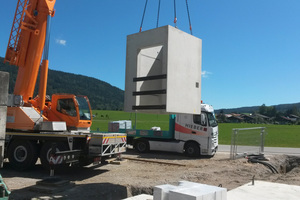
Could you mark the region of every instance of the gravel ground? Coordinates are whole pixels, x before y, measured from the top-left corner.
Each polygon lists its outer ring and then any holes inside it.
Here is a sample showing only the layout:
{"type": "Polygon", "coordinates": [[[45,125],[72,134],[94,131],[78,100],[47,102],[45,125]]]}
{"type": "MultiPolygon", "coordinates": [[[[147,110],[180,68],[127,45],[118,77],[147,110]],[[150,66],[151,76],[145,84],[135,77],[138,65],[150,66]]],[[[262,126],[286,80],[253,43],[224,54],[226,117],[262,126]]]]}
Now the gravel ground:
{"type": "Polygon", "coordinates": [[[247,183],[255,176],[255,180],[259,180],[289,184],[296,185],[300,185],[300,157],[281,155],[266,155],[270,163],[281,173],[277,174],[272,173],[270,169],[261,164],[253,163],[248,163],[246,159],[229,160],[229,154],[225,153],[218,153],[212,158],[204,158],[192,159],[176,153],[154,152],[139,155],[132,150],[128,150],[123,156],[124,160],[119,164],[108,164],[100,166],[90,166],[83,168],[72,167],[65,169],[56,170],[54,175],[75,184],[71,188],[61,192],[55,192],[51,194],[47,194],[40,191],[33,191],[33,187],[36,183],[49,175],[49,172],[43,170],[42,166],[38,165],[30,171],[20,172],[12,170],[6,162],[4,167],[0,172],[6,184],[12,192],[9,199],[91,199],[101,199],[105,200],[116,199],[121,199],[142,193],[151,194],[154,186],[164,184],[172,184],[176,185],[180,180],[184,180],[217,186],[221,186],[230,190],[247,183]]]}

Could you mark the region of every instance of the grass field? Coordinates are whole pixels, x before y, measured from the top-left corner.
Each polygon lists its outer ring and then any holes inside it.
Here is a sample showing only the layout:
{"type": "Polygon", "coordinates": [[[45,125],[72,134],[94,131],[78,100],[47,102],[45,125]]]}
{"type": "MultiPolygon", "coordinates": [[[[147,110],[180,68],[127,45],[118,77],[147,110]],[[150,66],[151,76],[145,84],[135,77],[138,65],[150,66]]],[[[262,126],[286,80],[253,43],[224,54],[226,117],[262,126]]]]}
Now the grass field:
{"type": "MultiPolygon", "coordinates": [[[[265,146],[274,147],[293,147],[300,148],[300,125],[279,125],[265,124],[227,123],[220,123],[219,126],[219,144],[231,144],[231,139],[232,129],[235,128],[263,127],[266,127],[267,134],[265,140],[265,146]]],[[[161,127],[162,130],[168,130],[169,124],[168,126],[169,119],[169,115],[162,115],[138,113],[128,113],[121,111],[106,111],[94,110],[92,115],[95,115],[91,129],[94,131],[98,130],[103,131],[108,131],[108,124],[110,121],[125,120],[131,120],[133,125],[135,124],[135,116],[136,116],[137,129],[149,129],[154,126],[161,127]]]]}
{"type": "Polygon", "coordinates": [[[152,114],[136,113],[138,114],[133,113],[129,113],[121,111],[94,110],[93,113],[96,117],[94,117],[92,127],[91,127],[94,132],[98,129],[101,131],[107,131],[108,129],[108,123],[111,121],[126,120],[130,120],[132,121],[132,125],[134,125],[136,120],[137,127],[135,128],[140,129],[149,129],[154,126],[161,127],[162,130],[168,130],[169,128],[169,115],[160,115],[152,114]]]}
{"type": "Polygon", "coordinates": [[[240,128],[261,127],[266,127],[266,130],[267,134],[265,138],[265,146],[272,147],[295,147],[300,148],[300,126],[298,125],[284,125],[262,124],[254,124],[240,123],[242,124],[236,123],[222,123],[220,124],[219,125],[219,143],[222,144],[229,144],[231,143],[231,139],[232,129],[235,128],[240,128]]]}

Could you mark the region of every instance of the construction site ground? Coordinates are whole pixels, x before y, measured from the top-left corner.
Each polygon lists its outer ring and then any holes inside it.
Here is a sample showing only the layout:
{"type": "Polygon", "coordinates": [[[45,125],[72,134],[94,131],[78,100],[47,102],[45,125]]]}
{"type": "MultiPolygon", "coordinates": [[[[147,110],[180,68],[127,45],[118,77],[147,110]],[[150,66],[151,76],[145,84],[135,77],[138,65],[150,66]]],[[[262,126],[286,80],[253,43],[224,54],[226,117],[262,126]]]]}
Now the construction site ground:
{"type": "Polygon", "coordinates": [[[229,160],[229,153],[219,152],[212,158],[190,158],[186,157],[182,154],[162,152],[152,152],[144,154],[139,154],[130,149],[123,156],[123,161],[97,166],[90,166],[82,168],[76,167],[71,167],[54,171],[56,176],[74,183],[70,188],[60,192],[47,193],[39,191],[33,190],[36,183],[49,175],[49,172],[44,170],[40,164],[37,164],[33,170],[20,172],[11,169],[8,163],[4,163],[4,167],[0,172],[6,184],[11,191],[10,199],[90,199],[116,200],[140,194],[152,194],[154,186],[165,184],[172,184],[176,185],[178,181],[183,180],[223,187],[230,190],[250,182],[253,179],[287,184],[296,185],[300,185],[300,157],[283,155],[278,154],[274,155],[266,155],[270,162],[281,173],[277,174],[273,174],[270,169],[261,164],[248,163],[245,158],[234,160],[229,160]]]}

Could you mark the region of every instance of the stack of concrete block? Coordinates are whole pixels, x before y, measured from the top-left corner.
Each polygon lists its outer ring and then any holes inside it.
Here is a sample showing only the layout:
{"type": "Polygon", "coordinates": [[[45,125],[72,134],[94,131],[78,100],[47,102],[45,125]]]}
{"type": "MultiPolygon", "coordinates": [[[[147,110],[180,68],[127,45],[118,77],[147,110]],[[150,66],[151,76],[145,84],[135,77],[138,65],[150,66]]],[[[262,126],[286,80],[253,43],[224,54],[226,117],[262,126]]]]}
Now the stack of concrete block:
{"type": "Polygon", "coordinates": [[[185,181],[180,181],[178,186],[170,185],[169,184],[157,186],[154,189],[154,200],[227,200],[227,189],[209,185],[196,183],[185,181]]]}
{"type": "Polygon", "coordinates": [[[8,92],[9,77],[9,73],[0,71],[0,168],[4,167],[3,166],[4,150],[5,135],[6,121],[7,106],[8,92]]]}

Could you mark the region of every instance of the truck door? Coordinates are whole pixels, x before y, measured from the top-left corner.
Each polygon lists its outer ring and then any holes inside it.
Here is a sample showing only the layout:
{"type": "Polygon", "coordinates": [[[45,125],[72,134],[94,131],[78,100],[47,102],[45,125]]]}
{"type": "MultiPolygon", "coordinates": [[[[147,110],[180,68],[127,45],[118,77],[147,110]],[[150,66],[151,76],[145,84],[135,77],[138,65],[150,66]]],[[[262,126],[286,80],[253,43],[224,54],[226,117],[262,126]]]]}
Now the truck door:
{"type": "Polygon", "coordinates": [[[208,124],[206,112],[205,114],[204,112],[199,115],[181,114],[176,121],[175,128],[175,135],[176,139],[186,141],[190,140],[199,141],[199,137],[203,137],[207,136],[207,128],[208,124]]]}

